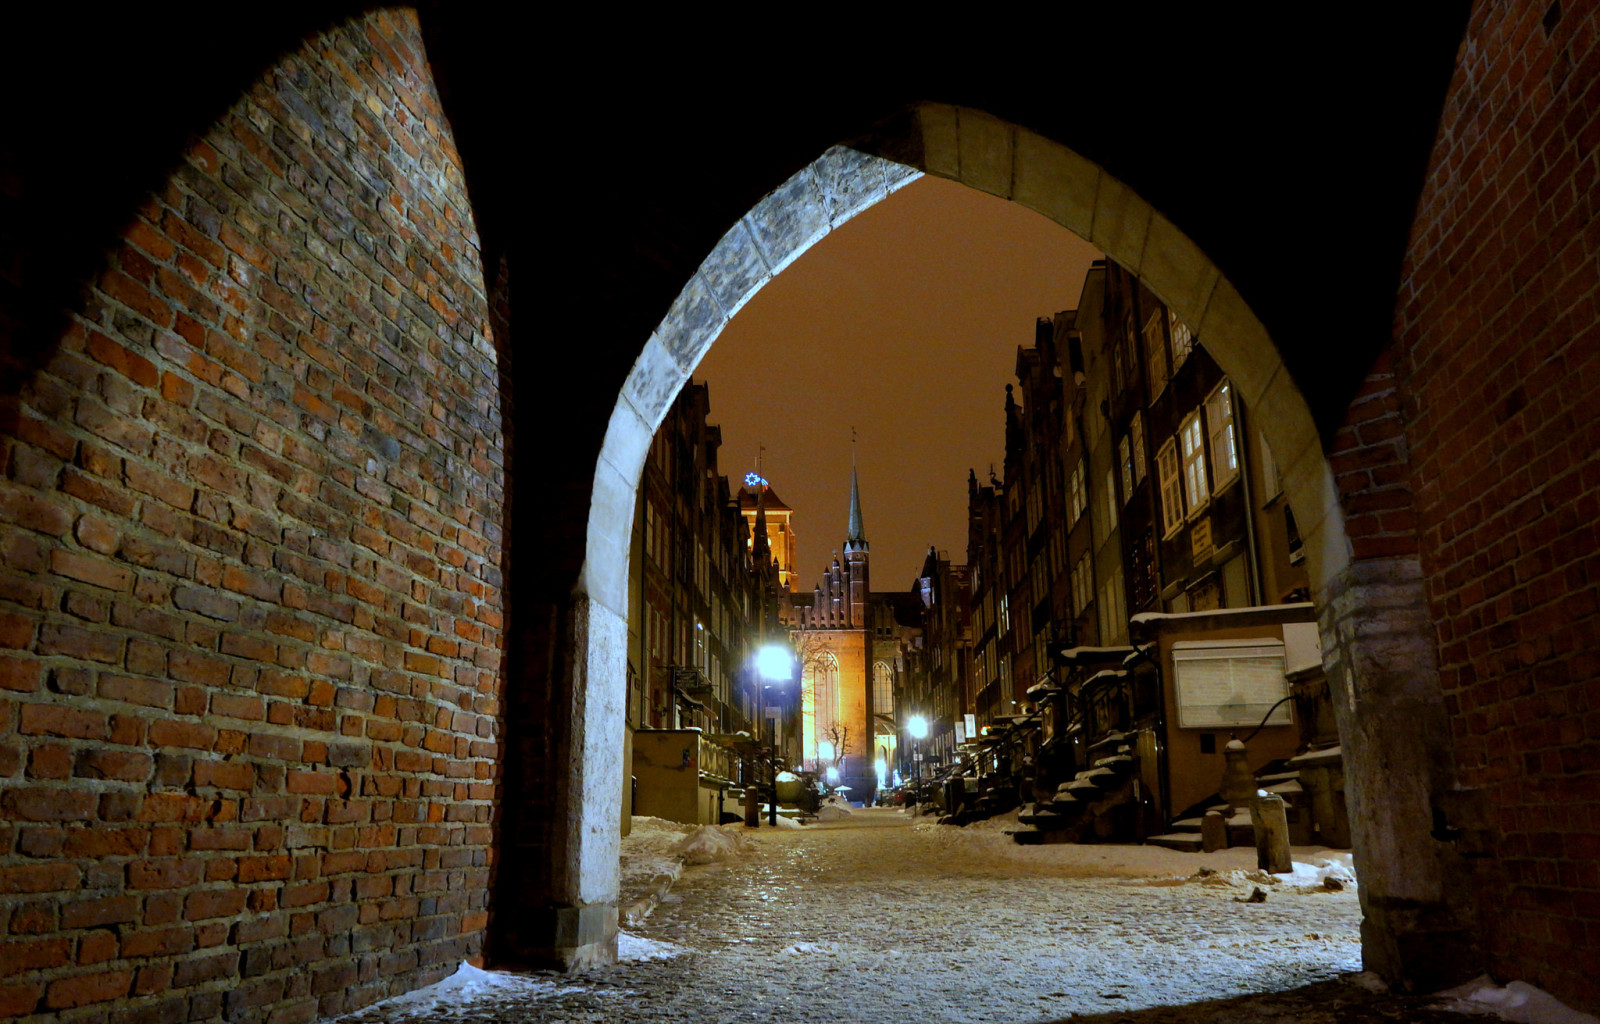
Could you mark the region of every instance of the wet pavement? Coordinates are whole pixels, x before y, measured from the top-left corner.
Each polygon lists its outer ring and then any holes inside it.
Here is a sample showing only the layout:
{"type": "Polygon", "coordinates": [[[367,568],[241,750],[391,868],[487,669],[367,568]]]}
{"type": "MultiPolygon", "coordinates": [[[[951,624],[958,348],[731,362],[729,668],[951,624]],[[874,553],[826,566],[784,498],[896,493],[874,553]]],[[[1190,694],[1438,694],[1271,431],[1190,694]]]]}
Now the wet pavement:
{"type": "Polygon", "coordinates": [[[1376,993],[1338,978],[1360,970],[1358,901],[1354,891],[1288,885],[1248,873],[1253,850],[1187,857],[1143,847],[1018,847],[997,831],[953,829],[881,811],[859,812],[843,823],[750,833],[750,852],[732,861],[687,869],[653,911],[624,935],[624,955],[649,956],[583,974],[508,977],[445,1000],[382,1005],[342,1019],[347,1022],[513,1024],[540,1022],[872,1022],[876,1024],[965,1024],[1073,1020],[1139,1023],[1253,1021],[1305,1024],[1464,1020],[1459,1014],[1428,1009],[1429,999],[1376,993]],[[1207,877],[1192,874],[1201,865],[1215,865],[1207,877]],[[1265,900],[1246,902],[1260,888],[1265,900]]]}

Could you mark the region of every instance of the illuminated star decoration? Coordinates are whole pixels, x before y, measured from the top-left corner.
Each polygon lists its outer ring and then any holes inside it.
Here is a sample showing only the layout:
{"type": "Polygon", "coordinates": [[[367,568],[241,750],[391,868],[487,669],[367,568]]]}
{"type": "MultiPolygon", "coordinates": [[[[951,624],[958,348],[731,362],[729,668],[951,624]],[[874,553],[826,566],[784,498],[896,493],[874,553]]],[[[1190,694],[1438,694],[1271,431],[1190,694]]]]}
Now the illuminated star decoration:
{"type": "Polygon", "coordinates": [[[744,479],[746,486],[768,486],[768,481],[755,472],[749,472],[744,479]]]}

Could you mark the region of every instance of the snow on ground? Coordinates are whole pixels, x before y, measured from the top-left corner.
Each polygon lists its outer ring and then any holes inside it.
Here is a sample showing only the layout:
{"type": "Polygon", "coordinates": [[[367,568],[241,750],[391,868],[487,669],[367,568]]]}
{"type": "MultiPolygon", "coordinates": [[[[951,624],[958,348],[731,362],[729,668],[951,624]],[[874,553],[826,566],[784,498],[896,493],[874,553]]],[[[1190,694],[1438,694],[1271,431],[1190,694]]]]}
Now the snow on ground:
{"type": "MultiPolygon", "coordinates": [[[[508,976],[466,967],[441,984],[345,1018],[351,1024],[645,1024],[873,1021],[878,1024],[1022,1024],[1083,1015],[1096,1022],[1325,1024],[1333,1020],[1460,1021],[1462,1012],[1495,1011],[1520,1024],[1600,1024],[1585,1015],[1562,1016],[1527,985],[1479,986],[1429,998],[1390,993],[1359,971],[1359,902],[1353,884],[1330,890],[1325,881],[1349,872],[1347,853],[1296,847],[1296,871],[1273,877],[1256,870],[1254,849],[1192,855],[1142,847],[1105,845],[1018,847],[996,827],[934,828],[892,809],[863,809],[839,822],[793,830],[721,826],[746,852],[707,865],[683,867],[658,912],[619,934],[619,963],[573,976],[508,976]],[[1349,1018],[1335,1006],[1380,1005],[1383,1012],[1349,1018]],[[1263,901],[1245,901],[1259,887],[1263,901]]],[[[671,859],[673,845],[691,846],[701,828],[636,820],[634,834],[623,841],[625,871],[671,859]]]]}
{"type": "Polygon", "coordinates": [[[633,961],[667,959],[681,955],[688,951],[681,947],[671,943],[654,940],[638,935],[625,929],[619,931],[618,956],[619,961],[633,961]]]}
{"type": "Polygon", "coordinates": [[[1520,981],[1514,981],[1503,987],[1498,987],[1485,975],[1462,986],[1438,994],[1441,1008],[1467,1014],[1492,1014],[1503,1020],[1524,1024],[1600,1024],[1600,1018],[1570,1008],[1544,991],[1520,981]]]}
{"type": "Polygon", "coordinates": [[[458,1008],[477,1004],[531,1000],[583,991],[582,987],[531,976],[484,970],[463,962],[455,973],[435,984],[334,1019],[329,1024],[342,1021],[445,1021],[458,1008]]]}
{"type": "Polygon", "coordinates": [[[696,827],[676,843],[669,848],[669,852],[681,858],[685,864],[702,865],[728,860],[746,854],[751,847],[742,834],[744,826],[730,827],[702,825],[696,827]]]}
{"type": "Polygon", "coordinates": [[[962,829],[909,819],[897,810],[867,808],[840,821],[796,831],[767,829],[743,832],[754,853],[734,861],[686,869],[659,912],[632,927],[639,935],[687,950],[671,960],[626,964],[582,978],[588,989],[538,997],[531,1016],[507,1019],[587,1022],[869,1020],[882,1024],[966,1024],[1034,1021],[1219,998],[1322,981],[1361,969],[1356,892],[1322,888],[1319,873],[1339,866],[1330,851],[1296,849],[1304,868],[1279,878],[1255,871],[1254,849],[1195,855],[1128,845],[1018,847],[996,823],[962,829]],[[1265,902],[1244,902],[1257,887],[1266,891],[1265,902]]]}

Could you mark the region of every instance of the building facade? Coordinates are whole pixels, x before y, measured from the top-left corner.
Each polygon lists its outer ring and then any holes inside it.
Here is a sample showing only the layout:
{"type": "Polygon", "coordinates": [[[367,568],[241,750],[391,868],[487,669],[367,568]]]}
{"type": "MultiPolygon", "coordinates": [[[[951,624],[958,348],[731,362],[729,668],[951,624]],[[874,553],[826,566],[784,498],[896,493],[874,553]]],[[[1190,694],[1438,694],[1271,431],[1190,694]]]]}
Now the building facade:
{"type": "Polygon", "coordinates": [[[802,672],[803,764],[828,785],[849,785],[851,799],[864,800],[892,779],[905,728],[895,697],[919,685],[912,677],[920,671],[921,601],[917,591],[875,592],[871,589],[870,548],[864,529],[858,477],[852,469],[851,497],[843,561],[836,555],[811,593],[793,596],[793,641],[802,672]]]}
{"type": "MultiPolygon", "coordinates": [[[[649,445],[637,503],[631,565],[627,719],[630,755],[646,749],[635,736],[656,731],[699,730],[705,737],[731,737],[743,733],[767,742],[775,732],[781,747],[786,723],[784,691],[773,692],[755,669],[755,654],[765,642],[785,640],[778,622],[779,578],[760,516],[753,525],[741,511],[739,497],[718,467],[721,428],[708,422],[710,402],[708,386],[691,382],[680,394],[649,445]]],[[[729,787],[744,780],[738,758],[700,757],[698,742],[691,759],[723,762],[718,772],[701,771],[710,786],[729,787]]],[[[650,774],[643,765],[631,765],[629,774],[648,790],[650,774]]],[[[643,807],[656,807],[655,794],[644,792],[643,807]]]]}

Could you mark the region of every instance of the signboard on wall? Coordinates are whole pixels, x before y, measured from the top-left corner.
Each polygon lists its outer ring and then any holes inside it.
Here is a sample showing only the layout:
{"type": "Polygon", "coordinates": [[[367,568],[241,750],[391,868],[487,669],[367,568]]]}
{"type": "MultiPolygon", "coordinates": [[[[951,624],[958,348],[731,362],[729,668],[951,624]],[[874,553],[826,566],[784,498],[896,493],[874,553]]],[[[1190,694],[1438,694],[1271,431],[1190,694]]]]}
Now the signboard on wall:
{"type": "Polygon", "coordinates": [[[1272,710],[1266,725],[1293,725],[1292,702],[1286,702],[1273,709],[1273,705],[1288,695],[1283,642],[1275,638],[1218,641],[1181,641],[1173,645],[1173,670],[1180,728],[1217,728],[1254,727],[1272,710]]]}
{"type": "Polygon", "coordinates": [[[1198,565],[1210,559],[1213,549],[1211,524],[1209,516],[1202,516],[1194,522],[1190,532],[1191,546],[1191,556],[1194,563],[1198,565]]]}

